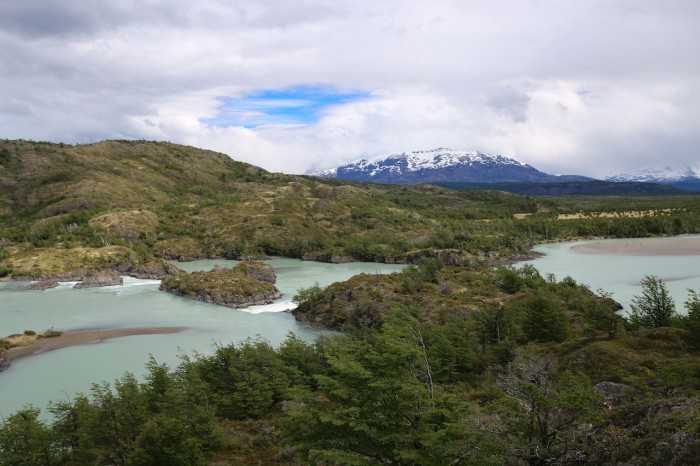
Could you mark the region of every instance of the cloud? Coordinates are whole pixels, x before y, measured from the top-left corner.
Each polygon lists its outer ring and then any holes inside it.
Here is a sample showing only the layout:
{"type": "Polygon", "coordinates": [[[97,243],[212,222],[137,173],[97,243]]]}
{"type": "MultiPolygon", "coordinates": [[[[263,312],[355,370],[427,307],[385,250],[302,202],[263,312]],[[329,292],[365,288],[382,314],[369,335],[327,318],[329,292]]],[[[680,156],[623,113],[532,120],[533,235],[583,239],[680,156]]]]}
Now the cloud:
{"type": "Polygon", "coordinates": [[[302,173],[310,166],[328,166],[365,156],[439,147],[480,150],[511,156],[549,172],[603,176],[608,173],[657,163],[696,165],[700,152],[700,63],[692,58],[700,55],[700,3],[688,0],[657,2],[652,0],[480,1],[437,0],[429,5],[415,0],[400,2],[302,0],[298,3],[279,0],[245,2],[165,0],[38,0],[30,2],[0,1],[0,137],[83,143],[111,137],[161,139],[215,149],[273,171],[302,173]]]}

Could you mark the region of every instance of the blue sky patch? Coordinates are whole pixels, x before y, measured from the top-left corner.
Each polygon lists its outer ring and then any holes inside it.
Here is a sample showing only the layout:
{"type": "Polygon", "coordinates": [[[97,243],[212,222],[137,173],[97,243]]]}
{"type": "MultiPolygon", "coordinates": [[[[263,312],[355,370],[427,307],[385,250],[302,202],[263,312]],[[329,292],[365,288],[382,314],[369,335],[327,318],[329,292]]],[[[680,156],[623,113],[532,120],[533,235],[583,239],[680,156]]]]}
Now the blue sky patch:
{"type": "Polygon", "coordinates": [[[300,125],[310,124],[319,120],[327,108],[351,102],[369,97],[369,93],[361,92],[341,92],[331,87],[309,86],[297,86],[281,90],[267,90],[242,98],[225,98],[216,117],[201,119],[202,124],[221,127],[238,126],[253,128],[265,125],[287,124],[300,125]]]}

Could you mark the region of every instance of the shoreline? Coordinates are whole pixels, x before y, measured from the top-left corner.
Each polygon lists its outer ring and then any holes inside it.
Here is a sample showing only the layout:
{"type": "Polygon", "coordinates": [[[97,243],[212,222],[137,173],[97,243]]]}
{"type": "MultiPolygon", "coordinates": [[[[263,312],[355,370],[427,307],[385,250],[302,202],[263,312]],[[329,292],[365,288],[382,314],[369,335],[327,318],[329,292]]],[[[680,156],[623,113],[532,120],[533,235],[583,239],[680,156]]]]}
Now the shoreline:
{"type": "Polygon", "coordinates": [[[572,246],[571,250],[577,253],[586,254],[606,254],[629,255],[662,255],[666,256],[681,255],[700,255],[700,237],[688,237],[678,236],[672,237],[632,238],[628,239],[594,241],[588,243],[572,246]]]}
{"type": "Polygon", "coordinates": [[[13,361],[25,357],[29,357],[57,349],[73,346],[98,343],[107,339],[137,335],[166,334],[176,333],[185,330],[187,327],[133,327],[129,328],[89,329],[64,332],[59,337],[45,338],[39,339],[27,345],[15,347],[11,348],[0,354],[0,372],[10,366],[13,361]]]}

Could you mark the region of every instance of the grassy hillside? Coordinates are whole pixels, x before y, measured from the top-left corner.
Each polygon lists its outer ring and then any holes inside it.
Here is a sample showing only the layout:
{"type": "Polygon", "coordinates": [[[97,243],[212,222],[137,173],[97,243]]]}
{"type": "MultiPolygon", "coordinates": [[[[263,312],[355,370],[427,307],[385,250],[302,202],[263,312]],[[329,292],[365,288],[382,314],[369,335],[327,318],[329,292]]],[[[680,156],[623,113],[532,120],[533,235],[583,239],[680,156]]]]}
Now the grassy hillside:
{"type": "MultiPolygon", "coordinates": [[[[162,142],[110,141],[78,146],[23,141],[0,141],[0,276],[57,275],[81,268],[103,268],[125,263],[145,263],[158,259],[187,260],[208,257],[233,258],[276,255],[326,261],[359,260],[388,262],[409,260],[425,250],[452,249],[460,255],[500,260],[526,252],[534,242],[583,236],[633,236],[698,232],[700,204],[695,197],[650,198],[655,209],[670,209],[643,219],[607,219],[585,218],[564,222],[557,219],[559,213],[588,212],[595,206],[586,200],[583,204],[554,198],[525,196],[493,191],[458,191],[432,186],[386,186],[270,173],[214,152],[162,142]]],[[[629,205],[628,201],[616,197],[617,205],[629,205]]]]}

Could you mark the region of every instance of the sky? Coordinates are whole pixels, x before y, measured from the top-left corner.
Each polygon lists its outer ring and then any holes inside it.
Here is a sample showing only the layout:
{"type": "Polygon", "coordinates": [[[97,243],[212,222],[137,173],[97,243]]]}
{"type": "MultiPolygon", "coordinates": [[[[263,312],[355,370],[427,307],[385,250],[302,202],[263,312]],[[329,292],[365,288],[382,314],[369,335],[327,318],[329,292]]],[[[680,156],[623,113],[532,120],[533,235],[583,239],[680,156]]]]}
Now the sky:
{"type": "Polygon", "coordinates": [[[302,173],[365,158],[442,147],[504,155],[552,174],[577,174],[595,177],[647,167],[680,166],[700,167],[700,2],[693,0],[305,0],[0,0],[0,138],[82,143],[111,139],[163,140],[215,150],[275,172],[302,173]]]}

